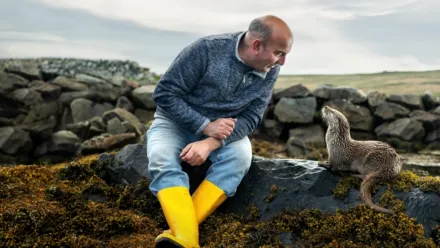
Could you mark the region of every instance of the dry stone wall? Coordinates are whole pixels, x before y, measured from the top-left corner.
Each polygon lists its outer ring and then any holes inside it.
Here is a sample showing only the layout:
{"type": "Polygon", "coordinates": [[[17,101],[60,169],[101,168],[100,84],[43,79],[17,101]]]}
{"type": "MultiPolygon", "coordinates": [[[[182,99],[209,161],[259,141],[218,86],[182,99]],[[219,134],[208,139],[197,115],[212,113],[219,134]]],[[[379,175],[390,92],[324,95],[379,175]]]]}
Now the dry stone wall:
{"type": "MultiPolygon", "coordinates": [[[[159,76],[131,61],[104,61],[61,59],[32,59],[16,60],[0,60],[0,164],[37,163],[52,163],[66,160],[81,154],[107,151],[118,148],[130,143],[144,142],[148,122],[152,120],[156,106],[151,97],[159,76]]],[[[326,127],[320,116],[320,109],[327,105],[338,109],[348,117],[352,130],[352,137],[356,139],[374,139],[387,141],[397,148],[416,151],[422,148],[438,149],[440,145],[440,100],[428,92],[422,95],[386,95],[377,91],[365,93],[357,89],[340,86],[323,85],[311,90],[299,84],[286,89],[275,90],[260,127],[254,132],[268,138],[285,141],[287,151],[291,157],[305,154],[316,148],[325,148],[324,136],[326,127]]]]}

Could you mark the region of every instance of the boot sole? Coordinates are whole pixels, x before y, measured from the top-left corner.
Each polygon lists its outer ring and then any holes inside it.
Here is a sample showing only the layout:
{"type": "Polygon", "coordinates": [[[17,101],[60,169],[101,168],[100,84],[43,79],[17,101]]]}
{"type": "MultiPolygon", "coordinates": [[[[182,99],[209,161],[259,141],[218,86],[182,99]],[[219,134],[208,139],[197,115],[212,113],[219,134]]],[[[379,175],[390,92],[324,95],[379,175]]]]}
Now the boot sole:
{"type": "Polygon", "coordinates": [[[183,246],[171,239],[165,237],[160,239],[156,242],[155,248],[184,248],[184,246],[183,246]]]}

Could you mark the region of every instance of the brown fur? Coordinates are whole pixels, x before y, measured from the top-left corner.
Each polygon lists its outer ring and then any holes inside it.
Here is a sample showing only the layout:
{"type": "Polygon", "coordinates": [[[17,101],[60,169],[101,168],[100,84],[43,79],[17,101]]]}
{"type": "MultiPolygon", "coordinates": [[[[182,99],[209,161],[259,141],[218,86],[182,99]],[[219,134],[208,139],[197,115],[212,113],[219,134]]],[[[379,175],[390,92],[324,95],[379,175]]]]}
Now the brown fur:
{"type": "Polygon", "coordinates": [[[333,170],[348,171],[356,173],[357,177],[363,178],[360,188],[360,198],[366,205],[378,211],[390,214],[394,214],[394,212],[379,206],[373,203],[371,194],[373,186],[395,178],[400,172],[402,165],[401,161],[395,149],[385,142],[377,141],[359,141],[351,139],[349,123],[345,116],[335,109],[325,106],[322,110],[322,116],[328,127],[325,138],[329,156],[328,163],[320,163],[320,165],[333,170]]]}

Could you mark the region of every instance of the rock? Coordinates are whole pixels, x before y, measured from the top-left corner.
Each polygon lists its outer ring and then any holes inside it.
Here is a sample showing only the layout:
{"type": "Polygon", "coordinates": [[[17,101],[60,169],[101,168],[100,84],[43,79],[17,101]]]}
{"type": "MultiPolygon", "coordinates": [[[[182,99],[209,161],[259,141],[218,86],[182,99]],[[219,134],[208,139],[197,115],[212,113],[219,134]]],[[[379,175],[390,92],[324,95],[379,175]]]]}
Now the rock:
{"type": "Polygon", "coordinates": [[[360,131],[350,130],[350,134],[352,138],[352,139],[359,140],[375,140],[376,138],[374,134],[368,132],[364,132],[360,131]]]}
{"type": "Polygon", "coordinates": [[[56,85],[47,83],[43,81],[36,80],[31,82],[28,87],[32,90],[34,90],[40,93],[41,93],[42,97],[46,99],[57,99],[61,93],[61,87],[56,85]]]}
{"type": "Polygon", "coordinates": [[[121,121],[126,121],[130,123],[136,128],[138,136],[142,134],[143,127],[142,123],[138,120],[136,116],[124,109],[120,108],[115,108],[114,110],[108,111],[103,114],[103,120],[106,125],[107,125],[108,121],[116,117],[121,121]]]}
{"type": "Polygon", "coordinates": [[[1,71],[0,72],[0,95],[6,96],[11,92],[18,88],[27,87],[29,81],[20,76],[9,73],[5,73],[1,71]]]}
{"type": "Polygon", "coordinates": [[[379,104],[378,104],[376,109],[373,114],[384,120],[394,120],[398,118],[405,117],[406,117],[410,114],[410,110],[401,105],[395,103],[389,102],[383,102],[379,104]]]}
{"type": "Polygon", "coordinates": [[[141,122],[145,124],[154,119],[154,111],[149,111],[141,108],[137,108],[134,112],[134,114],[141,122]]]}
{"type": "Polygon", "coordinates": [[[20,113],[20,104],[19,104],[16,102],[5,99],[0,99],[0,117],[7,118],[13,118],[17,117],[20,113]]]}
{"type": "Polygon", "coordinates": [[[101,103],[94,103],[93,106],[92,111],[92,115],[93,117],[102,116],[107,112],[112,110],[115,108],[114,105],[108,102],[105,102],[101,103]]]}
{"type": "Polygon", "coordinates": [[[323,108],[325,106],[329,106],[336,109],[346,116],[349,122],[351,130],[370,131],[373,127],[373,116],[368,108],[362,106],[356,105],[351,102],[343,100],[332,100],[323,104],[323,108]]]}
{"type": "Polygon", "coordinates": [[[134,108],[133,105],[129,99],[125,96],[120,96],[122,97],[119,97],[116,104],[116,108],[123,108],[130,112],[133,112],[134,108]]]}
{"type": "Polygon", "coordinates": [[[276,104],[275,108],[274,113],[278,120],[282,123],[296,123],[303,124],[312,123],[313,121],[317,105],[316,97],[307,97],[305,98],[281,98],[279,102],[276,104]]]}
{"type": "Polygon", "coordinates": [[[12,92],[12,99],[23,104],[27,106],[31,106],[40,103],[42,103],[44,100],[41,95],[42,94],[34,90],[26,88],[22,88],[16,90],[12,92]]]}
{"type": "Polygon", "coordinates": [[[113,118],[107,122],[107,133],[112,134],[119,134],[127,132],[127,129],[123,126],[121,120],[120,122],[119,118],[115,117],[116,118],[113,118]]]}
{"type": "Polygon", "coordinates": [[[36,122],[41,120],[45,120],[49,118],[51,115],[56,116],[58,113],[58,106],[57,102],[53,101],[51,102],[46,102],[35,105],[31,107],[28,113],[28,114],[22,122],[22,124],[28,124],[36,122]]]}
{"type": "Polygon", "coordinates": [[[430,132],[436,129],[440,128],[440,115],[435,114],[427,112],[427,111],[420,110],[416,110],[412,112],[411,112],[409,116],[410,118],[418,121],[422,123],[424,128],[426,132],[430,132]]]}
{"type": "Polygon", "coordinates": [[[41,80],[42,78],[40,71],[38,67],[38,64],[33,62],[16,62],[18,63],[13,63],[8,66],[5,70],[7,72],[13,73],[21,76],[29,80],[41,80]]]}
{"type": "Polygon", "coordinates": [[[57,118],[53,115],[52,115],[47,119],[45,119],[37,121],[32,123],[28,123],[19,125],[19,127],[26,131],[28,131],[31,135],[33,140],[42,141],[40,140],[45,140],[49,139],[52,135],[54,131],[57,124],[57,118]]]}
{"type": "Polygon", "coordinates": [[[277,103],[281,98],[285,97],[286,98],[302,98],[307,97],[312,95],[310,90],[301,84],[297,84],[297,85],[292,86],[285,89],[278,90],[273,94],[273,98],[277,103]]]}
{"type": "Polygon", "coordinates": [[[45,58],[39,60],[41,71],[44,75],[59,75],[69,77],[74,77],[75,75],[82,74],[104,79],[112,83],[119,84],[122,77],[129,79],[133,79],[140,82],[150,84],[156,81],[155,77],[156,75],[147,68],[140,67],[139,64],[133,61],[113,60],[102,60],[59,58],[45,58]]]}
{"type": "Polygon", "coordinates": [[[87,91],[67,92],[65,92],[60,95],[59,100],[62,104],[66,105],[70,105],[73,100],[77,99],[82,98],[90,100],[94,102],[99,102],[103,99],[101,99],[101,95],[98,92],[90,90],[85,90],[87,91]]]}
{"type": "Polygon", "coordinates": [[[70,106],[73,120],[75,123],[85,121],[93,117],[92,107],[94,103],[90,100],[82,98],[80,98],[73,100],[70,104],[70,106]]]}
{"type": "Polygon", "coordinates": [[[89,135],[85,138],[92,138],[92,137],[100,135],[106,132],[106,125],[104,122],[102,117],[94,117],[89,120],[90,124],[90,128],[88,133],[89,135]]]}
{"type": "Polygon", "coordinates": [[[421,96],[414,94],[403,94],[399,95],[397,94],[393,94],[388,97],[388,98],[390,102],[393,102],[404,106],[412,110],[417,109],[425,110],[424,109],[422,98],[421,96]]]}
{"type": "Polygon", "coordinates": [[[62,108],[62,112],[60,120],[59,128],[62,130],[66,129],[67,125],[73,123],[73,118],[71,113],[70,106],[67,106],[63,107],[61,103],[60,105],[61,110],[62,108]]]}
{"type": "Polygon", "coordinates": [[[75,156],[80,153],[81,144],[81,140],[77,135],[70,131],[62,130],[54,133],[49,141],[43,143],[36,148],[35,153],[35,157],[42,157],[48,155],[56,155],[64,157],[71,157],[75,156]]]}
{"type": "Polygon", "coordinates": [[[133,80],[130,80],[126,79],[122,81],[122,87],[127,87],[131,88],[131,90],[138,88],[140,86],[139,83],[133,80]]]}
{"type": "Polygon", "coordinates": [[[428,143],[430,143],[436,141],[440,141],[440,128],[437,129],[432,131],[427,134],[426,137],[425,141],[428,143]]]}
{"type": "Polygon", "coordinates": [[[0,127],[7,126],[13,126],[13,119],[9,119],[4,117],[0,117],[0,127]]]}
{"type": "Polygon", "coordinates": [[[121,184],[126,185],[131,184],[135,184],[143,179],[148,178],[147,165],[148,167],[147,160],[146,149],[144,145],[130,144],[124,147],[116,154],[112,160],[108,160],[104,154],[101,154],[97,162],[106,163],[105,169],[111,182],[117,184],[121,184]],[[109,163],[107,162],[112,161],[109,163]]]}
{"type": "MultiPolygon", "coordinates": [[[[260,216],[259,220],[267,220],[287,209],[318,209],[326,213],[333,214],[340,210],[348,210],[361,204],[358,190],[351,187],[348,197],[341,199],[335,197],[332,191],[340,181],[341,177],[319,166],[317,161],[294,159],[269,159],[253,156],[252,163],[249,171],[243,179],[234,196],[227,199],[216,211],[220,212],[246,214],[249,206],[254,206],[259,210],[260,216]]],[[[106,181],[111,184],[134,184],[145,178],[150,178],[147,169],[148,160],[146,153],[146,148],[144,144],[132,144],[126,146],[113,157],[106,153],[101,154],[98,167],[103,168],[106,181]]],[[[394,192],[398,199],[402,200],[406,207],[406,214],[424,226],[425,236],[429,237],[433,228],[440,223],[440,197],[437,193],[423,192],[418,188],[413,188],[408,192],[394,192]]],[[[194,192],[198,185],[203,179],[210,164],[209,160],[202,165],[195,167],[182,164],[182,169],[188,173],[190,180],[190,192],[194,192]]],[[[386,186],[382,186],[373,197],[373,202],[377,203],[386,186]]]]}
{"type": "Polygon", "coordinates": [[[438,106],[438,102],[436,98],[435,98],[429,90],[422,95],[422,100],[423,104],[428,111],[434,109],[435,109],[436,106],[438,106]]]}
{"type": "Polygon", "coordinates": [[[83,122],[73,123],[67,124],[66,128],[67,130],[72,132],[78,136],[81,141],[82,141],[88,138],[88,136],[89,130],[91,125],[89,121],[85,121],[83,122]]]}
{"type": "Polygon", "coordinates": [[[53,84],[58,86],[67,91],[83,91],[88,89],[88,87],[86,84],[80,83],[70,78],[68,78],[63,76],[59,76],[54,79],[53,84]]]}
{"type": "Polygon", "coordinates": [[[276,120],[268,119],[264,119],[263,122],[264,133],[273,138],[279,138],[283,130],[283,125],[277,121],[276,120]]]}
{"type": "Polygon", "coordinates": [[[364,102],[368,99],[367,98],[366,94],[362,91],[351,87],[343,86],[318,85],[312,92],[315,97],[327,100],[331,100],[344,99],[355,104],[359,104],[364,102]]]}
{"type": "Polygon", "coordinates": [[[10,127],[0,127],[0,152],[2,152],[11,155],[21,155],[25,156],[31,151],[33,147],[33,143],[28,132],[26,132],[18,128],[10,127]]]}
{"type": "Polygon", "coordinates": [[[325,137],[325,132],[321,125],[312,125],[310,126],[294,128],[289,130],[289,138],[286,144],[287,149],[289,157],[295,157],[307,154],[317,148],[326,148],[325,137]]]}
{"type": "Polygon", "coordinates": [[[117,134],[113,135],[109,134],[104,134],[96,136],[91,139],[87,140],[82,143],[82,154],[88,154],[98,152],[102,152],[107,151],[113,149],[120,148],[128,144],[132,143],[136,143],[136,133],[124,133],[122,134],[117,134]]]}
{"type": "Polygon", "coordinates": [[[414,141],[423,139],[425,132],[421,123],[415,120],[408,118],[401,118],[389,123],[385,123],[375,128],[375,132],[377,136],[396,137],[400,138],[407,141],[414,141]]]}
{"type": "Polygon", "coordinates": [[[132,98],[136,105],[142,108],[149,110],[155,109],[157,104],[153,101],[153,97],[152,97],[155,87],[154,85],[146,85],[138,88],[132,91],[132,98]]]}
{"type": "MultiPolygon", "coordinates": [[[[257,207],[261,215],[259,220],[266,220],[271,218],[284,209],[311,209],[316,208],[326,213],[335,213],[338,209],[347,210],[361,204],[359,197],[359,191],[355,189],[351,189],[347,198],[341,200],[334,197],[332,191],[341,178],[337,175],[330,172],[317,165],[317,162],[308,160],[286,159],[265,159],[254,156],[251,168],[241,183],[234,197],[228,199],[221,208],[223,212],[241,213],[245,214],[247,207],[253,205],[257,207]],[[274,196],[273,189],[277,189],[274,196]]],[[[432,192],[423,192],[418,188],[414,188],[408,192],[394,192],[399,199],[403,200],[406,207],[406,214],[411,217],[415,218],[417,222],[423,225],[425,229],[425,236],[429,237],[433,228],[440,223],[440,208],[437,207],[440,202],[440,195],[432,192]]],[[[386,186],[384,186],[373,196],[373,202],[377,202],[386,186]]]]}
{"type": "Polygon", "coordinates": [[[92,76],[80,73],[79,73],[75,75],[75,80],[81,83],[87,84],[89,87],[97,84],[101,84],[105,85],[106,84],[106,80],[105,80],[92,76]]]}
{"type": "Polygon", "coordinates": [[[387,97],[385,93],[377,91],[371,91],[367,93],[367,98],[369,106],[373,108],[377,107],[380,104],[386,101],[387,99],[387,97]]]}

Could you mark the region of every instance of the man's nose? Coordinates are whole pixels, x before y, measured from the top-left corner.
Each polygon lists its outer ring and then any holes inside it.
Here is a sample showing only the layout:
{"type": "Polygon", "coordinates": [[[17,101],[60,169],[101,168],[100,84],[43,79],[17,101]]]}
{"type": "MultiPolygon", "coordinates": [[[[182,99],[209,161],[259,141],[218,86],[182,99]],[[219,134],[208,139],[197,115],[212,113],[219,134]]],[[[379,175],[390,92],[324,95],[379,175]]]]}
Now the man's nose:
{"type": "Polygon", "coordinates": [[[280,65],[284,65],[285,63],[286,56],[284,55],[280,57],[278,62],[280,65]]]}

